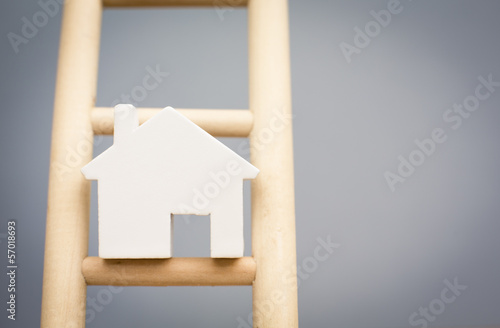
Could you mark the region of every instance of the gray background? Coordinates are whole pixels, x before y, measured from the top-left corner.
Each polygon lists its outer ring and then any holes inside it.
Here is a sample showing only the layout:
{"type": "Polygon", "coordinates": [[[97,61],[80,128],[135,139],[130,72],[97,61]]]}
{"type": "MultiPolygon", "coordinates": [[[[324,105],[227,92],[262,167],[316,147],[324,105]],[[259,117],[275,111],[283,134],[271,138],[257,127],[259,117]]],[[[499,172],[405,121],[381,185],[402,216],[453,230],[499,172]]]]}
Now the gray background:
{"type": "MultiPolygon", "coordinates": [[[[299,319],[302,327],[410,327],[409,315],[440,297],[446,279],[466,285],[467,289],[429,325],[434,327],[500,325],[499,203],[500,131],[500,92],[496,92],[455,131],[442,118],[444,111],[473,93],[479,75],[500,81],[500,3],[496,1],[402,1],[403,9],[348,65],[339,46],[341,42],[353,43],[354,29],[373,20],[369,11],[386,9],[388,1],[291,1],[290,20],[293,91],[298,265],[310,260],[319,238],[329,237],[341,247],[300,281],[299,294],[299,319]],[[407,180],[391,192],[383,176],[385,170],[396,171],[400,155],[406,158],[416,147],[413,140],[428,138],[434,128],[443,128],[448,138],[407,180]]],[[[110,106],[114,100],[141,83],[146,67],[158,65],[170,75],[138,106],[172,106],[182,108],[248,108],[246,11],[241,9],[218,12],[216,8],[182,10],[111,10],[104,13],[103,20],[97,105],[110,106]]],[[[35,0],[3,1],[0,20],[1,90],[0,148],[1,164],[0,233],[5,231],[8,219],[18,220],[18,321],[7,321],[5,309],[0,310],[0,327],[31,327],[39,326],[51,122],[60,26],[60,12],[15,53],[7,38],[7,32],[21,33],[22,17],[30,18],[41,9],[35,0]]],[[[239,327],[238,317],[246,321],[251,308],[251,287],[194,288],[128,288],[116,294],[86,326],[91,327],[239,327]]],[[[191,223],[176,219],[175,246],[177,256],[208,256],[208,219],[191,219],[191,223]]],[[[90,255],[97,255],[95,189],[93,191],[90,255]]],[[[246,188],[246,253],[249,249],[248,184],[246,188]]],[[[0,274],[0,300],[6,300],[6,274],[0,274]]],[[[97,142],[96,155],[113,142],[109,136],[97,142]]],[[[6,239],[1,239],[0,264],[6,266],[6,239]]],[[[96,298],[105,286],[88,288],[89,297],[96,298]]],[[[231,139],[223,141],[235,149],[245,140],[231,139]]]]}

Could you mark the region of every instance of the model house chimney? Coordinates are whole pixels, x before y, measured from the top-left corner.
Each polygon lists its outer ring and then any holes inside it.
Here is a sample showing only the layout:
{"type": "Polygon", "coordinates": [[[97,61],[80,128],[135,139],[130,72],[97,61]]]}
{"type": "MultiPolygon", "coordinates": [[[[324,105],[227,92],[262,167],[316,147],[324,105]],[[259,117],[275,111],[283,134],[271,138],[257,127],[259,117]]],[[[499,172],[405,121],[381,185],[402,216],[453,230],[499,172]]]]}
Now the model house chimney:
{"type": "Polygon", "coordinates": [[[133,105],[129,104],[120,104],[114,107],[114,143],[117,144],[128,138],[132,134],[133,130],[139,126],[138,114],[136,109],[133,105]]]}

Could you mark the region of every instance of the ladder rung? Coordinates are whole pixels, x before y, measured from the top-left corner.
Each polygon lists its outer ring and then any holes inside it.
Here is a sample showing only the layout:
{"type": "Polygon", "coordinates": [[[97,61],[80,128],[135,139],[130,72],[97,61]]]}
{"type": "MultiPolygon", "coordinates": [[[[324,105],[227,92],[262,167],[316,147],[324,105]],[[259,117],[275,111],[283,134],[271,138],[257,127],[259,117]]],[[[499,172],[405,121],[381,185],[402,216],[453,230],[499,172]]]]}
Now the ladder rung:
{"type": "Polygon", "coordinates": [[[82,264],[82,272],[88,286],[89,285],[141,286],[215,286],[238,285],[252,285],[256,272],[256,263],[252,257],[246,257],[234,259],[192,258],[148,259],[104,259],[97,257],[86,257],[82,264]]]}
{"type": "Polygon", "coordinates": [[[170,6],[181,6],[189,7],[193,6],[204,7],[242,7],[247,6],[248,0],[103,0],[103,7],[137,7],[170,6]]]}
{"type": "MultiPolygon", "coordinates": [[[[248,110],[226,109],[178,109],[178,111],[207,132],[215,137],[248,137],[253,127],[253,114],[248,110]]],[[[94,134],[99,135],[109,135],[113,134],[114,118],[114,112],[112,107],[96,107],[91,112],[91,120],[94,134]]],[[[142,124],[161,110],[161,108],[138,108],[139,123],[142,124]]]]}

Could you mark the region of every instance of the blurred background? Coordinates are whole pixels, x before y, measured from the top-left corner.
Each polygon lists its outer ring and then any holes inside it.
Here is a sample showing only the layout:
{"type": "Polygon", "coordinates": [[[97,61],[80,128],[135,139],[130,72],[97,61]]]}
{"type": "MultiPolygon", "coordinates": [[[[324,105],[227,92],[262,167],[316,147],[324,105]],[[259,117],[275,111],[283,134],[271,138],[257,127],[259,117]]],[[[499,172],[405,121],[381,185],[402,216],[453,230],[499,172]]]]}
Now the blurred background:
{"type": "MultiPolygon", "coordinates": [[[[289,0],[295,151],[297,255],[299,270],[299,320],[302,327],[374,328],[379,327],[479,327],[500,325],[500,200],[500,82],[500,3],[494,0],[464,1],[432,1],[428,0],[312,1],[289,0]],[[315,255],[314,248],[329,241],[337,245],[321,260],[315,255]]],[[[219,8],[216,0],[213,7],[198,9],[132,10],[106,10],[103,16],[97,106],[111,106],[119,102],[131,102],[140,107],[219,108],[248,108],[247,19],[246,9],[219,8]],[[156,88],[138,97],[137,88],[152,69],[164,72],[156,88]]],[[[22,26],[41,18],[45,1],[2,1],[0,25],[1,87],[0,152],[1,156],[0,239],[0,262],[6,271],[7,259],[6,232],[8,220],[17,220],[18,290],[17,320],[13,323],[2,309],[1,327],[39,327],[51,126],[61,18],[60,6],[30,33],[22,26]]],[[[87,327],[249,327],[251,311],[251,287],[184,287],[111,289],[105,286],[88,287],[87,327]]],[[[175,256],[209,256],[209,226],[207,218],[175,219],[175,256]]],[[[90,255],[97,255],[97,217],[95,183],[92,192],[90,255]]],[[[246,254],[250,255],[249,184],[245,186],[246,254]]],[[[245,157],[248,147],[246,139],[220,139],[245,157]]],[[[96,138],[95,156],[112,144],[111,136],[96,138]]],[[[7,274],[0,274],[0,300],[7,301],[7,274]]]]}

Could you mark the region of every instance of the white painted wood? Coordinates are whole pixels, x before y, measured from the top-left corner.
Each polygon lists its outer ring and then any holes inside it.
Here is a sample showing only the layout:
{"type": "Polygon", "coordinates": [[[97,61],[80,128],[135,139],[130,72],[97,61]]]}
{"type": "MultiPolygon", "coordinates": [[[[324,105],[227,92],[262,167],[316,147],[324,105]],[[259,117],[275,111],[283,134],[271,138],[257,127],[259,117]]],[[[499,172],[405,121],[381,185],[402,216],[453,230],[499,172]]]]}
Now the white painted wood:
{"type": "Polygon", "coordinates": [[[259,170],[171,107],[167,107],[140,126],[136,108],[131,105],[120,104],[115,107],[114,134],[114,144],[81,169],[87,179],[98,181],[99,249],[99,256],[103,258],[165,258],[172,257],[173,214],[211,215],[211,257],[243,257],[243,179],[254,179],[259,170]]]}

